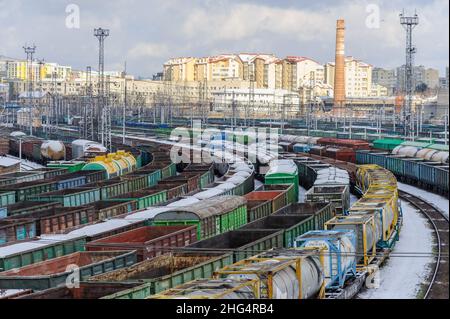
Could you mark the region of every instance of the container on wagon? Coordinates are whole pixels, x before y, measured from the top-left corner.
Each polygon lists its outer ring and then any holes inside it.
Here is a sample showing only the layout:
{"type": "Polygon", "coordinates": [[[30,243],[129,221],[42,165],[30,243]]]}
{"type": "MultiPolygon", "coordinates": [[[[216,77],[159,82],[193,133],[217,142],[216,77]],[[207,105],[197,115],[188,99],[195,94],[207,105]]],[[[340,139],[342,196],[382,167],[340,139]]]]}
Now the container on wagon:
{"type": "Polygon", "coordinates": [[[156,225],[197,225],[197,230],[198,238],[203,239],[228,231],[236,229],[247,223],[247,208],[245,198],[237,196],[221,196],[214,198],[205,200],[186,207],[175,207],[168,211],[162,212],[153,217],[153,223],[156,225]]]}
{"type": "Polygon", "coordinates": [[[86,241],[85,237],[78,237],[74,236],[69,238],[65,236],[60,237],[56,236],[52,236],[44,238],[31,240],[4,246],[0,245],[0,271],[4,271],[22,267],[42,261],[51,259],[73,253],[73,252],[84,251],[86,241]]]}
{"type": "Polygon", "coordinates": [[[197,241],[196,226],[181,226],[148,226],[139,228],[93,241],[89,242],[86,246],[86,251],[136,250],[138,261],[152,258],[163,254],[167,252],[171,252],[173,248],[186,246],[197,241]]]}
{"type": "Polygon", "coordinates": [[[319,186],[314,186],[306,192],[305,197],[305,201],[314,203],[317,202],[328,202],[333,203],[337,214],[343,214],[347,211],[350,206],[350,193],[348,185],[321,185],[319,186]]]}
{"type": "Polygon", "coordinates": [[[311,231],[297,238],[296,243],[296,247],[312,247],[324,249],[325,260],[323,269],[325,278],[325,284],[327,288],[342,288],[348,278],[356,276],[356,241],[355,232],[348,230],[319,230],[315,231],[311,231]]]}
{"type": "Polygon", "coordinates": [[[326,230],[350,230],[354,232],[356,236],[356,253],[358,266],[368,266],[376,256],[376,249],[378,240],[380,236],[381,229],[379,229],[379,224],[375,224],[374,216],[368,215],[352,215],[348,216],[337,216],[326,222],[325,227],[326,230]]]}
{"type": "Polygon", "coordinates": [[[217,279],[198,279],[164,291],[156,295],[149,297],[145,299],[260,299],[258,285],[259,287],[259,280],[255,279],[251,280],[217,279]]]}
{"type": "Polygon", "coordinates": [[[134,264],[137,258],[135,251],[117,251],[99,252],[79,252],[26,266],[19,269],[15,269],[0,273],[0,288],[13,289],[23,289],[42,290],[66,284],[73,272],[73,266],[78,266],[79,280],[84,281],[91,276],[96,275],[117,269],[124,268],[134,264]]]}
{"type": "Polygon", "coordinates": [[[261,252],[274,248],[282,248],[284,243],[283,235],[283,231],[279,230],[234,230],[199,241],[184,248],[183,251],[190,252],[215,252],[220,251],[224,253],[233,253],[233,258],[234,262],[256,255],[261,252]]]}
{"type": "Polygon", "coordinates": [[[259,290],[260,288],[259,296],[263,299],[311,299],[324,298],[325,294],[325,282],[322,270],[325,266],[323,253],[321,249],[312,247],[314,248],[289,249],[276,249],[225,267],[215,272],[215,278],[232,279],[244,279],[251,280],[256,278],[260,281],[259,290]]]}
{"type": "Polygon", "coordinates": [[[100,190],[97,188],[84,188],[80,188],[68,189],[61,190],[53,192],[45,193],[35,196],[31,196],[30,200],[38,201],[53,202],[57,202],[61,203],[65,207],[73,207],[86,205],[96,201],[100,201],[100,190]]]}

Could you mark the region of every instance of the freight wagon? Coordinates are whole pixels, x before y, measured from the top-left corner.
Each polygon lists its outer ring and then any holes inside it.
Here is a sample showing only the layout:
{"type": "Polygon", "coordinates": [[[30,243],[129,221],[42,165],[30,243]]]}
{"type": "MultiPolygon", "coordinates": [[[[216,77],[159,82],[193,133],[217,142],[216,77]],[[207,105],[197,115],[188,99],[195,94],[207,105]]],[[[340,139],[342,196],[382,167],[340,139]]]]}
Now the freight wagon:
{"type": "Polygon", "coordinates": [[[82,161],[55,161],[51,162],[48,162],[47,165],[48,168],[57,168],[66,169],[69,173],[81,171],[82,169],[86,164],[86,162],[82,161]]]}
{"type": "Polygon", "coordinates": [[[34,169],[29,172],[35,172],[39,173],[43,172],[44,174],[44,178],[45,180],[50,179],[57,176],[65,174],[70,173],[66,168],[57,168],[45,167],[41,167],[43,168],[34,169]]]}
{"type": "Polygon", "coordinates": [[[227,254],[200,252],[198,253],[176,253],[163,255],[152,259],[141,262],[127,268],[110,272],[89,278],[90,281],[107,283],[120,282],[139,284],[138,286],[111,294],[104,297],[101,299],[144,299],[149,296],[188,282],[197,278],[209,278],[213,276],[214,271],[232,263],[233,259],[232,254],[227,254]]]}
{"type": "Polygon", "coordinates": [[[210,199],[207,199],[192,205],[184,207],[175,207],[172,209],[155,215],[152,222],[155,225],[197,225],[197,235],[199,239],[205,239],[227,231],[237,229],[247,223],[247,208],[245,198],[236,196],[222,196],[210,199]]]}
{"type": "Polygon", "coordinates": [[[215,252],[220,251],[224,253],[233,252],[233,262],[235,262],[255,255],[261,252],[274,248],[283,248],[283,231],[273,230],[234,230],[203,240],[185,247],[183,251],[190,252],[215,252]]]}
{"type": "Polygon", "coordinates": [[[273,215],[314,215],[314,229],[317,230],[324,229],[325,223],[336,215],[335,207],[330,203],[294,203],[275,212],[273,215]]]}
{"type": "Polygon", "coordinates": [[[22,267],[42,261],[51,259],[73,253],[73,252],[84,251],[86,239],[83,237],[59,239],[50,237],[50,238],[31,240],[5,246],[0,244],[0,271],[4,271],[22,267]]]}
{"type": "Polygon", "coordinates": [[[97,188],[84,188],[80,188],[68,189],[52,192],[45,193],[29,197],[30,200],[38,201],[51,202],[57,202],[61,203],[65,207],[73,207],[86,205],[96,201],[100,201],[100,190],[97,188]]]}
{"type": "Polygon", "coordinates": [[[107,201],[114,201],[116,202],[120,201],[125,202],[136,201],[138,210],[144,209],[148,207],[155,206],[168,200],[167,190],[163,190],[159,189],[154,187],[147,188],[139,191],[131,192],[120,195],[106,200],[107,201]]]}
{"type": "Polygon", "coordinates": [[[78,287],[67,287],[66,285],[62,286],[34,292],[30,290],[13,299],[83,299],[98,299],[107,295],[108,295],[131,288],[137,285],[132,283],[107,283],[85,282],[80,282],[78,287]]]}
{"type": "Polygon", "coordinates": [[[79,280],[84,281],[91,276],[96,275],[130,266],[136,263],[136,251],[109,251],[107,252],[79,252],[26,266],[19,269],[15,269],[0,273],[0,288],[7,289],[22,289],[43,290],[66,284],[70,275],[73,275],[73,268],[76,264],[79,276],[79,280]]]}
{"type": "Polygon", "coordinates": [[[127,181],[123,181],[119,178],[114,178],[114,179],[103,181],[86,184],[85,187],[89,187],[96,188],[100,189],[100,196],[101,200],[106,200],[129,192],[129,187],[128,189],[129,184],[127,181]]]}
{"type": "Polygon", "coordinates": [[[394,173],[397,178],[401,181],[418,185],[420,187],[426,188],[448,197],[449,188],[448,177],[448,165],[436,162],[428,161],[422,159],[412,158],[408,158],[402,155],[391,155],[387,153],[359,151],[357,153],[357,164],[374,164],[387,169],[394,173]]]}
{"type": "Polygon", "coordinates": [[[137,210],[137,201],[122,202],[124,201],[97,201],[88,205],[93,207],[96,215],[95,220],[106,220],[117,216],[126,214],[131,212],[137,210]]]}
{"type": "Polygon", "coordinates": [[[170,248],[183,247],[197,241],[196,226],[147,226],[89,242],[86,247],[86,251],[136,250],[138,261],[152,258],[173,250],[170,248]]]}
{"type": "Polygon", "coordinates": [[[49,202],[29,201],[22,201],[17,203],[6,206],[7,216],[13,217],[15,216],[20,217],[25,214],[36,212],[45,211],[57,207],[62,207],[61,203],[55,202],[49,202]]]}
{"type": "Polygon", "coordinates": [[[251,222],[261,218],[269,216],[270,214],[286,205],[285,200],[284,191],[254,191],[243,196],[247,199],[248,222],[251,222]]]}
{"type": "Polygon", "coordinates": [[[15,242],[33,238],[36,237],[36,221],[33,219],[16,219],[4,218],[0,220],[0,245],[7,243],[9,244],[15,242]]]}
{"type": "Polygon", "coordinates": [[[244,226],[239,230],[281,230],[283,234],[283,247],[288,248],[293,247],[296,238],[301,235],[311,230],[315,229],[314,215],[273,215],[255,221],[244,226]]]}
{"type": "Polygon", "coordinates": [[[32,198],[41,194],[51,192],[57,190],[57,182],[50,180],[37,180],[35,181],[25,182],[14,184],[4,186],[0,188],[0,191],[4,190],[5,191],[15,191],[16,202],[19,202],[28,200],[32,200],[32,198]]]}
{"type": "Polygon", "coordinates": [[[0,177],[2,181],[0,185],[7,185],[7,184],[27,182],[42,180],[44,179],[45,173],[43,172],[38,172],[34,171],[36,172],[17,172],[4,174],[0,175],[0,177]]]}
{"type": "Polygon", "coordinates": [[[15,203],[16,201],[15,192],[13,191],[6,191],[0,190],[0,207],[4,207],[15,203]]]}

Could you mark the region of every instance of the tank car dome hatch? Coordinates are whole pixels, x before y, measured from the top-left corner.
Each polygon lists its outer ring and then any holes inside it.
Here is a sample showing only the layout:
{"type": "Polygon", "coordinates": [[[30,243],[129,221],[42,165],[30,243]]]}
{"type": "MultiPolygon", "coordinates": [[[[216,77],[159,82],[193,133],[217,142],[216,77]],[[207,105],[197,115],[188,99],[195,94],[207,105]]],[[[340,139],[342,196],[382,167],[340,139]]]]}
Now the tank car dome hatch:
{"type": "Polygon", "coordinates": [[[93,160],[84,166],[82,170],[84,171],[91,170],[103,170],[107,173],[107,178],[110,179],[119,176],[119,171],[116,165],[109,159],[104,156],[96,156],[93,160]]]}

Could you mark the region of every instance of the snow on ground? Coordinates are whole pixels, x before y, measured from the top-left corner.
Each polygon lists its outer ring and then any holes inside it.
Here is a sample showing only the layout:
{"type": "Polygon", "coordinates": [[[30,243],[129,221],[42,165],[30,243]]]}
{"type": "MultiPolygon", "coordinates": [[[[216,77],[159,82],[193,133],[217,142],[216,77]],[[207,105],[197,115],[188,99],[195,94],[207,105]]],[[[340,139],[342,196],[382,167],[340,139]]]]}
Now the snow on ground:
{"type": "Polygon", "coordinates": [[[390,257],[385,263],[379,271],[380,277],[380,287],[376,289],[366,289],[357,295],[357,298],[364,299],[413,299],[417,298],[421,283],[425,281],[431,270],[430,264],[433,260],[430,254],[433,248],[433,239],[432,235],[433,231],[429,227],[426,218],[410,205],[402,200],[403,217],[403,226],[401,230],[400,237],[390,257]],[[401,256],[405,254],[409,256],[401,256]]]}
{"type": "Polygon", "coordinates": [[[254,187],[256,191],[258,188],[263,186],[264,184],[260,181],[256,179],[254,181],[254,187]]]}
{"type": "Polygon", "coordinates": [[[304,203],[305,201],[305,195],[307,191],[306,189],[299,185],[299,191],[298,202],[300,203],[304,203]]]}
{"type": "Polygon", "coordinates": [[[354,206],[352,205],[355,204],[358,200],[358,196],[357,198],[354,194],[350,194],[350,206],[354,206]]]}
{"type": "Polygon", "coordinates": [[[406,184],[404,184],[399,182],[398,185],[399,189],[412,194],[426,200],[427,201],[434,204],[435,206],[439,208],[445,213],[448,218],[449,214],[449,201],[448,199],[444,197],[416,187],[406,184]]]}

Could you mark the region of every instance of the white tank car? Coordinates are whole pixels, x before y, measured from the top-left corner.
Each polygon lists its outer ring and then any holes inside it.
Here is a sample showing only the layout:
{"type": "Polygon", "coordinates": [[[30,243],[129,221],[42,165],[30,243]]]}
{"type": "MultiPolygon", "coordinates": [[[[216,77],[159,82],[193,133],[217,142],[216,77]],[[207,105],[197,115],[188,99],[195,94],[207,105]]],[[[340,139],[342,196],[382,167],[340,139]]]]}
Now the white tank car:
{"type": "Polygon", "coordinates": [[[41,145],[41,154],[44,158],[56,161],[65,159],[66,151],[66,149],[64,143],[60,141],[52,140],[45,140],[41,145]]]}

